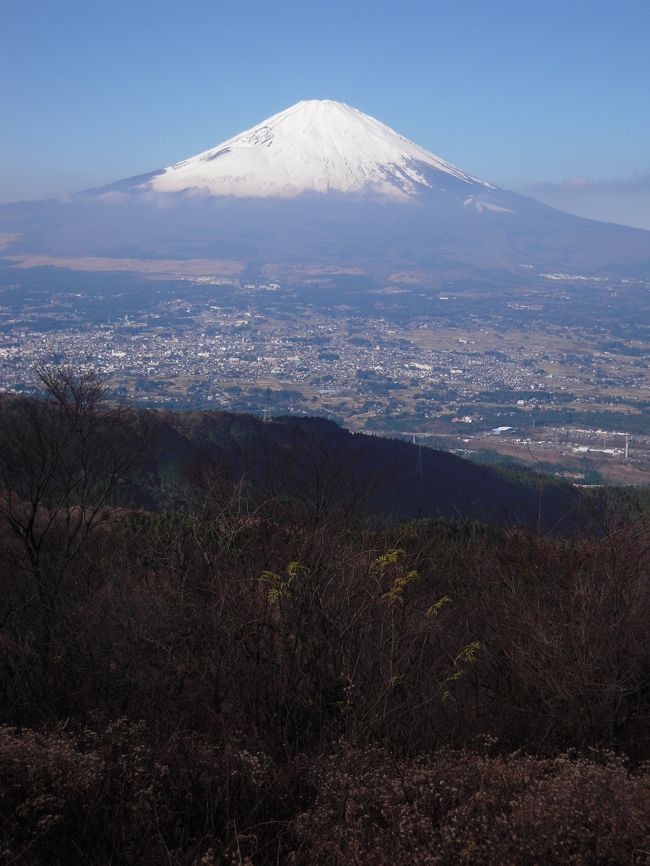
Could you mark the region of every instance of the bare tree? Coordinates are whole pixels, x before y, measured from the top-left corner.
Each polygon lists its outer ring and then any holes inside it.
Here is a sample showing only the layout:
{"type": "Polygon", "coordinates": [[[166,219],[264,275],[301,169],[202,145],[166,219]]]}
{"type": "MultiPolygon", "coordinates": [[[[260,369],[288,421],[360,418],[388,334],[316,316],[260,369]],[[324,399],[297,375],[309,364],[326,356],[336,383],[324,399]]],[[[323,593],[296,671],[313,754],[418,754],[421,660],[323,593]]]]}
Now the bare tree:
{"type": "MultiPolygon", "coordinates": [[[[0,534],[4,560],[13,573],[0,604],[0,624],[9,625],[16,610],[30,610],[31,660],[26,676],[42,680],[46,678],[51,659],[52,629],[66,603],[64,588],[74,562],[78,560],[93,530],[116,516],[116,496],[129,479],[145,451],[149,437],[146,417],[124,407],[108,405],[103,381],[93,373],[80,372],[65,363],[45,362],[35,368],[42,386],[42,399],[5,397],[0,403],[0,534]]],[[[26,659],[25,633],[10,644],[26,659]]]]}

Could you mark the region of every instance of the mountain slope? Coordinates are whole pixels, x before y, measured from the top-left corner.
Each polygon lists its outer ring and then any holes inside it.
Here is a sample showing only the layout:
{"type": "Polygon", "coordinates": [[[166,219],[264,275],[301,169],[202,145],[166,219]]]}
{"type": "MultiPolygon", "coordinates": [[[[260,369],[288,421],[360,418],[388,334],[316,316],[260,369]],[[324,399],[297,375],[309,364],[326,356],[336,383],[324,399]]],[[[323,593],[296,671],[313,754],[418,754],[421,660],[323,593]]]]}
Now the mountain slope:
{"type": "Polygon", "coordinates": [[[299,284],[306,276],[335,271],[362,273],[381,283],[403,273],[410,285],[460,279],[480,270],[481,280],[501,286],[514,279],[530,286],[542,271],[601,273],[603,269],[624,269],[627,276],[650,274],[650,232],[577,218],[485,182],[442,160],[372,118],[348,106],[330,101],[305,101],[218,146],[176,164],[59,201],[22,203],[0,206],[0,235],[5,234],[6,253],[30,264],[51,264],[85,269],[84,257],[101,257],[92,267],[110,271],[114,259],[210,259],[209,272],[225,275],[223,260],[228,260],[228,273],[259,273],[299,284]]]}
{"type": "Polygon", "coordinates": [[[324,514],[333,509],[362,510],[382,517],[404,519],[441,516],[479,520],[495,524],[537,526],[568,531],[575,527],[581,499],[574,487],[524,471],[518,478],[442,451],[422,448],[422,472],[418,471],[417,446],[402,441],[352,433],[327,420],[315,417],[283,417],[264,424],[259,417],[225,412],[186,412],[182,413],[157,413],[157,433],[147,472],[141,478],[139,496],[161,497],[177,488],[178,480],[187,474],[192,479],[208,478],[208,484],[246,479],[253,496],[265,501],[275,496],[313,514],[324,514]]]}

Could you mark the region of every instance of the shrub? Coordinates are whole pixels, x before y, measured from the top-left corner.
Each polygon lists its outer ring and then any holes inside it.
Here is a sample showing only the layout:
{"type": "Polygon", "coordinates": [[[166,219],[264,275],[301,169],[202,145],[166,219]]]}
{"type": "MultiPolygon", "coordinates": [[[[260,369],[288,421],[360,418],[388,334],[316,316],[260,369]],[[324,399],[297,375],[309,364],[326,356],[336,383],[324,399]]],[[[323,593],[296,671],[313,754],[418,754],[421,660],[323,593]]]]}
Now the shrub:
{"type": "Polygon", "coordinates": [[[525,756],[487,757],[470,753],[446,753],[397,762],[382,750],[349,751],[317,763],[312,770],[316,796],[310,809],[296,818],[294,825],[297,843],[290,862],[295,866],[339,866],[366,863],[376,866],[498,866],[608,866],[650,863],[650,813],[646,810],[650,791],[650,774],[646,768],[632,774],[619,759],[607,755],[603,760],[573,759],[567,756],[543,760],[525,756]]]}

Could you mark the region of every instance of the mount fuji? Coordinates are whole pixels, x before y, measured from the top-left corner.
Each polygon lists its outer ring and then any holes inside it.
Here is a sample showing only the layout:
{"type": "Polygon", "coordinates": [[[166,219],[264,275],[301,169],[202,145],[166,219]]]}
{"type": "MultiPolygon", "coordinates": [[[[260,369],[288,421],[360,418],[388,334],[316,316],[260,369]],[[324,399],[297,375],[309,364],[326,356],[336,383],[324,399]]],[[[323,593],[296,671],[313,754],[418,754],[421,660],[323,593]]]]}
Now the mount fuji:
{"type": "Polygon", "coordinates": [[[220,144],[168,167],[59,200],[0,205],[0,254],[25,266],[36,264],[114,270],[157,268],[155,262],[173,261],[175,274],[196,273],[200,262],[204,273],[264,274],[297,283],[333,273],[363,275],[378,283],[439,284],[467,277],[501,285],[524,281],[543,271],[601,273],[603,269],[643,275],[650,273],[650,232],[577,218],[475,177],[435,155],[355,108],[330,100],[306,100],[220,144]]]}

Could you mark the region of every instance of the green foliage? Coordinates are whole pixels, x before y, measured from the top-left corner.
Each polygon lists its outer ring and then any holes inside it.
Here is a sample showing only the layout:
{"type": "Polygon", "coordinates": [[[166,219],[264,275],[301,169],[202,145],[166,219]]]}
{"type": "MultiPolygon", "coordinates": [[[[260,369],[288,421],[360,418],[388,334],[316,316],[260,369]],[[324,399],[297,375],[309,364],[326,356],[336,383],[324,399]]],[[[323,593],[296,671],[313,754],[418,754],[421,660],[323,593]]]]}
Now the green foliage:
{"type": "MultiPolygon", "coordinates": [[[[452,670],[445,679],[445,686],[449,686],[454,683],[456,683],[464,677],[469,666],[475,664],[477,660],[477,655],[481,647],[480,641],[474,641],[461,649],[454,657],[452,670]]],[[[444,688],[442,692],[442,698],[443,702],[447,701],[452,697],[452,693],[449,688],[444,688]]]]}
{"type": "Polygon", "coordinates": [[[438,617],[446,605],[451,603],[452,599],[448,595],[444,595],[428,608],[426,613],[428,617],[438,617]]]}
{"type": "Polygon", "coordinates": [[[391,605],[404,603],[404,594],[406,587],[419,578],[417,570],[409,570],[406,574],[395,577],[390,589],[382,595],[382,600],[388,604],[391,605]]]}
{"type": "Polygon", "coordinates": [[[382,578],[388,573],[394,574],[393,580],[389,589],[381,595],[381,600],[390,606],[404,603],[405,589],[420,577],[416,569],[405,570],[397,567],[406,554],[404,549],[391,549],[376,559],[375,564],[382,578]]]}
{"type": "Polygon", "coordinates": [[[405,550],[401,549],[391,549],[384,554],[377,558],[376,563],[375,563],[379,570],[381,575],[383,576],[389,567],[398,563],[405,554],[405,550]]]}
{"type": "Polygon", "coordinates": [[[477,654],[480,649],[480,642],[474,641],[461,650],[454,658],[454,667],[457,668],[462,665],[474,664],[476,661],[477,654]]]}
{"type": "Polygon", "coordinates": [[[301,569],[300,563],[294,561],[289,563],[286,568],[286,572],[284,577],[277,574],[271,571],[263,571],[259,581],[270,585],[267,595],[267,600],[270,605],[274,605],[278,603],[283,599],[290,598],[292,593],[292,584],[299,573],[301,569]]]}

